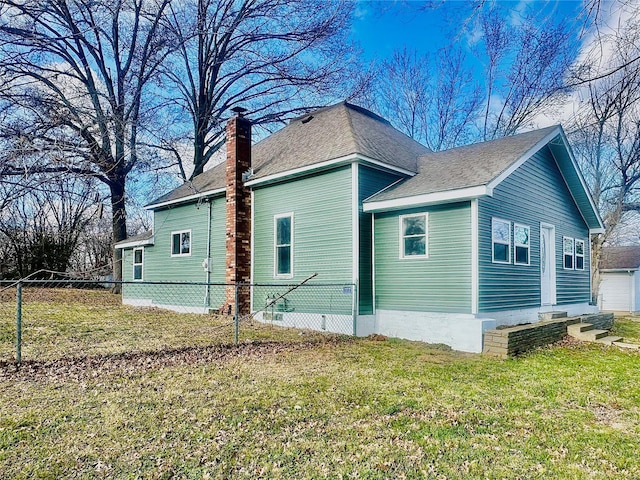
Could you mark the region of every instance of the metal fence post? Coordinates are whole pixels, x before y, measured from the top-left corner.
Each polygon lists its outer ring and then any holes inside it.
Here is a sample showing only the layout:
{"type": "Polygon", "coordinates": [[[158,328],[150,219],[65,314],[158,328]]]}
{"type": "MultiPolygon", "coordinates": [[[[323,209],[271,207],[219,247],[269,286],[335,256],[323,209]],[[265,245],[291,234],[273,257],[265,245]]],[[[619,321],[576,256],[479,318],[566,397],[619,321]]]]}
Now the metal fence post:
{"type": "Polygon", "coordinates": [[[22,282],[18,282],[17,286],[16,301],[17,299],[16,314],[16,363],[21,364],[22,329],[22,282]]]}
{"type": "Polygon", "coordinates": [[[234,289],[235,287],[235,300],[234,311],[235,309],[234,316],[234,343],[238,345],[239,339],[239,289],[240,287],[238,283],[236,283],[234,289]]]}

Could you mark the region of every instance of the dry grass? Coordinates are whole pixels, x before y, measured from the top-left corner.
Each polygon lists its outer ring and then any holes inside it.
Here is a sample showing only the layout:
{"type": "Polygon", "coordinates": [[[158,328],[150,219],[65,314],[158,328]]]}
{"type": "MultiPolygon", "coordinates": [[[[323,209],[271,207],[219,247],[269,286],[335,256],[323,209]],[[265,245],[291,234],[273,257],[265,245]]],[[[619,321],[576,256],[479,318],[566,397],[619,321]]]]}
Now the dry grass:
{"type": "MultiPolygon", "coordinates": [[[[533,352],[516,360],[501,361],[398,340],[349,340],[338,337],[301,337],[289,331],[270,330],[272,340],[279,331],[287,341],[246,341],[237,347],[216,343],[137,353],[28,364],[26,369],[0,377],[0,478],[296,478],[576,478],[581,479],[640,478],[640,377],[640,354],[607,347],[568,342],[533,352]]],[[[131,328],[123,309],[111,322],[124,318],[122,329],[131,328]]],[[[89,311],[73,305],[85,314],[105,315],[105,310],[89,311]]],[[[180,315],[165,313],[179,323],[180,315]]],[[[131,310],[133,317],[146,312],[131,310]]]]}
{"type": "MultiPolygon", "coordinates": [[[[180,314],[155,308],[134,307],[121,304],[120,297],[105,290],[96,290],[25,288],[23,292],[23,307],[22,312],[23,334],[22,360],[34,360],[45,361],[65,357],[71,357],[114,354],[129,352],[145,352],[233,343],[234,329],[231,317],[218,315],[180,314]]],[[[4,302],[0,303],[0,361],[11,361],[15,355],[15,291],[4,291],[4,302]]],[[[280,340],[296,341],[322,338],[320,333],[281,329],[257,322],[244,322],[240,331],[241,340],[268,341],[276,337],[280,340]]]]}

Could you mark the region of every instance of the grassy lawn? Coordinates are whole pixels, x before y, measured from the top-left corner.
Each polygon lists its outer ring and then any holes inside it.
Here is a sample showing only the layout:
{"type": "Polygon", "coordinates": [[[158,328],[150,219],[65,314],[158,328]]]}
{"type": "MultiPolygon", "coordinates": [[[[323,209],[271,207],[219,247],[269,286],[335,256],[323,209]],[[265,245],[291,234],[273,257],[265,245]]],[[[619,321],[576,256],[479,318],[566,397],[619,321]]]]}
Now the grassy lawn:
{"type": "Polygon", "coordinates": [[[611,330],[611,334],[623,337],[625,342],[640,344],[640,316],[628,316],[616,318],[614,328],[611,330]]]}
{"type": "MultiPolygon", "coordinates": [[[[22,313],[23,333],[22,360],[50,360],[62,357],[75,357],[100,354],[114,354],[128,352],[143,352],[231,343],[234,337],[232,318],[218,315],[179,314],[155,308],[140,308],[122,305],[120,296],[101,290],[92,290],[24,288],[22,313]]],[[[0,361],[11,361],[15,356],[15,289],[0,293],[0,361]]],[[[287,341],[307,340],[310,336],[318,338],[321,334],[309,334],[301,338],[297,331],[280,329],[256,322],[247,327],[245,322],[240,333],[240,339],[265,341],[276,335],[279,340],[285,335],[287,341]]]]}
{"type": "MultiPolygon", "coordinates": [[[[453,352],[415,342],[359,340],[256,328],[253,339],[233,348],[214,338],[208,346],[188,341],[188,351],[178,349],[179,339],[155,331],[149,319],[146,332],[172,346],[163,353],[83,358],[27,364],[19,373],[6,366],[0,374],[0,478],[488,478],[640,478],[640,354],[601,346],[566,342],[506,361],[453,352]],[[271,342],[280,333],[286,342],[271,342]]],[[[130,328],[126,308],[111,304],[113,329],[130,328]]],[[[188,316],[163,313],[162,331],[169,325],[180,325],[188,316]]],[[[637,321],[622,319],[616,326],[640,337],[637,321]]],[[[83,311],[88,325],[101,320],[83,311]]],[[[134,310],[130,315],[152,314],[134,310]]]]}

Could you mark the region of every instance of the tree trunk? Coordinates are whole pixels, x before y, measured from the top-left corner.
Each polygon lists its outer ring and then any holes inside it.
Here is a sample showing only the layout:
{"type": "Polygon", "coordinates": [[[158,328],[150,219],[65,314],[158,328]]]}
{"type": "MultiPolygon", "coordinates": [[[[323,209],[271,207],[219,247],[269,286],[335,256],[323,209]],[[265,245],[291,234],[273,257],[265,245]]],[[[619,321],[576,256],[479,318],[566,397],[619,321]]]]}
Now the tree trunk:
{"type": "Polygon", "coordinates": [[[592,303],[598,304],[599,287],[601,278],[600,277],[600,269],[599,267],[601,258],[603,238],[602,235],[592,236],[591,243],[591,281],[592,299],[592,303]]]}
{"type": "MultiPolygon", "coordinates": [[[[127,238],[125,197],[126,179],[123,175],[116,178],[111,179],[110,188],[112,212],[112,237],[113,259],[113,279],[116,281],[121,281],[123,277],[122,274],[122,250],[113,248],[115,244],[127,238]]],[[[114,286],[114,293],[120,293],[120,285],[114,286]]]]}

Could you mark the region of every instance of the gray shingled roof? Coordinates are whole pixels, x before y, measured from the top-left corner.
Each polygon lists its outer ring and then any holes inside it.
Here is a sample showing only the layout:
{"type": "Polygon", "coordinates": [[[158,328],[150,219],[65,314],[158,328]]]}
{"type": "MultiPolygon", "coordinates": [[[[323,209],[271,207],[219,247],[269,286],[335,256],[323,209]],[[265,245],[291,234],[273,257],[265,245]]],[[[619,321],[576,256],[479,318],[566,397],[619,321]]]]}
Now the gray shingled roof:
{"type": "MultiPolygon", "coordinates": [[[[343,157],[353,154],[359,154],[411,172],[417,172],[417,158],[430,150],[396,129],[386,120],[365,109],[346,102],[340,103],[314,111],[291,121],[287,126],[254,145],[252,149],[253,180],[343,157]]],[[[221,164],[194,178],[193,182],[187,183],[153,201],[150,205],[176,200],[202,192],[225,187],[225,166],[221,164]]]]}
{"type": "Polygon", "coordinates": [[[160,203],[173,201],[193,195],[225,187],[225,162],[217,165],[197,176],[191,182],[187,182],[166,194],[158,197],[148,205],[155,205],[160,203]]]}
{"type": "Polygon", "coordinates": [[[402,182],[367,199],[367,201],[382,201],[485,185],[490,183],[534,146],[559,127],[553,126],[512,136],[438,152],[431,152],[420,156],[418,174],[402,182]]]}
{"type": "Polygon", "coordinates": [[[417,171],[417,157],[430,150],[391,126],[389,122],[367,110],[345,102],[318,110],[294,120],[286,127],[263,140],[253,147],[254,180],[260,178],[298,168],[354,154],[359,154],[413,172],[417,171]]]}
{"type": "Polygon", "coordinates": [[[118,245],[133,242],[143,241],[151,239],[153,236],[153,232],[150,230],[134,236],[128,237],[126,239],[116,243],[115,246],[117,247],[118,245]]]}
{"type": "Polygon", "coordinates": [[[609,270],[628,269],[632,270],[640,268],[640,246],[617,246],[615,247],[604,247],[602,253],[600,264],[600,270],[609,270]]]}

